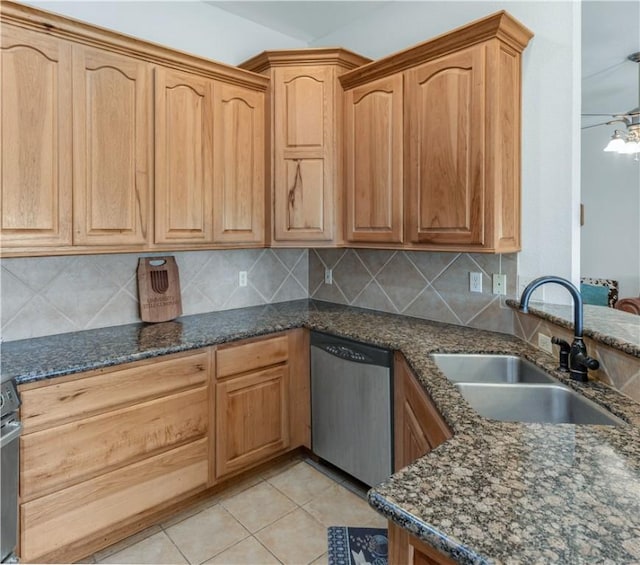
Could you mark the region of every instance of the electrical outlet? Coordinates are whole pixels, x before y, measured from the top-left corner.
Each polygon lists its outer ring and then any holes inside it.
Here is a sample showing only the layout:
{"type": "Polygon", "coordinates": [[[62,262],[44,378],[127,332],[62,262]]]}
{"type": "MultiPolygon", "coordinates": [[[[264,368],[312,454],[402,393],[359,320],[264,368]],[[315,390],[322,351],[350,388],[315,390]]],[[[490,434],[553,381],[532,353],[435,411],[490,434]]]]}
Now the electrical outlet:
{"type": "Polygon", "coordinates": [[[482,293],[482,272],[470,272],[469,285],[469,292],[475,292],[482,293]]]}
{"type": "Polygon", "coordinates": [[[326,284],[333,285],[332,269],[328,268],[325,269],[324,283],[326,284]]]}
{"type": "Polygon", "coordinates": [[[506,274],[493,274],[493,294],[498,295],[506,295],[506,274]]]}
{"type": "Polygon", "coordinates": [[[246,287],[248,282],[248,276],[247,271],[240,271],[239,274],[239,287],[246,287]]]}
{"type": "Polygon", "coordinates": [[[552,354],[553,352],[551,337],[546,335],[542,333],[538,333],[538,347],[542,350],[548,353],[552,354]]]}

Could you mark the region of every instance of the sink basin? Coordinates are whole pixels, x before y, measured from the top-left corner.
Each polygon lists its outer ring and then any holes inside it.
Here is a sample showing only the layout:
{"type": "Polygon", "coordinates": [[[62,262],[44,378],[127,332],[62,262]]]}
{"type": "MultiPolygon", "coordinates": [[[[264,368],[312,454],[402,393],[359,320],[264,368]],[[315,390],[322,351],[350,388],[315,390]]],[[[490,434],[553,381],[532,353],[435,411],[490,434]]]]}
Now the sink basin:
{"type": "Polygon", "coordinates": [[[482,416],[502,421],[541,423],[562,423],[604,425],[621,425],[625,423],[602,407],[563,385],[557,384],[500,384],[456,383],[457,388],[475,411],[482,416]]]}
{"type": "Polygon", "coordinates": [[[467,354],[432,354],[431,356],[440,370],[451,382],[484,383],[558,383],[554,378],[532,363],[520,357],[513,355],[467,354]]]}
{"type": "Polygon", "coordinates": [[[602,407],[572,390],[532,363],[516,355],[470,354],[432,354],[431,357],[442,372],[460,391],[462,395],[476,412],[482,416],[501,421],[543,423],[562,423],[604,425],[621,425],[625,423],[602,407]]]}

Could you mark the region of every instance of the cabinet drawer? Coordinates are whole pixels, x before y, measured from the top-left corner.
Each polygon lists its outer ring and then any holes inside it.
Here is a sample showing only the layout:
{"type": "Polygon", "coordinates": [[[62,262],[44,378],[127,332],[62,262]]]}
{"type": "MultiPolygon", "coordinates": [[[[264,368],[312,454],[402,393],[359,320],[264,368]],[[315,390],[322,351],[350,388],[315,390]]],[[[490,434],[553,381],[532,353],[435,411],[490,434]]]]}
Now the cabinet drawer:
{"type": "Polygon", "coordinates": [[[106,474],[21,505],[21,561],[26,562],[64,562],[64,552],[73,549],[73,544],[89,537],[98,536],[125,522],[135,520],[138,515],[157,506],[204,488],[207,482],[208,470],[208,456],[207,441],[203,439],[106,474]]]}
{"type": "Polygon", "coordinates": [[[57,384],[51,384],[32,388],[28,385],[20,388],[22,404],[21,415],[25,434],[80,419],[125,406],[205,384],[208,378],[209,353],[206,349],[195,353],[181,354],[168,358],[147,360],[129,365],[124,368],[112,368],[88,373],[78,378],[57,384]]]}
{"type": "Polygon", "coordinates": [[[288,337],[284,335],[272,338],[261,339],[240,345],[221,346],[216,353],[216,363],[217,377],[221,378],[288,361],[288,337]]]}
{"type": "Polygon", "coordinates": [[[22,500],[28,500],[91,478],[186,442],[205,436],[208,428],[208,387],[204,387],[191,391],[187,391],[60,426],[26,435],[21,438],[21,480],[20,489],[22,500]]]}

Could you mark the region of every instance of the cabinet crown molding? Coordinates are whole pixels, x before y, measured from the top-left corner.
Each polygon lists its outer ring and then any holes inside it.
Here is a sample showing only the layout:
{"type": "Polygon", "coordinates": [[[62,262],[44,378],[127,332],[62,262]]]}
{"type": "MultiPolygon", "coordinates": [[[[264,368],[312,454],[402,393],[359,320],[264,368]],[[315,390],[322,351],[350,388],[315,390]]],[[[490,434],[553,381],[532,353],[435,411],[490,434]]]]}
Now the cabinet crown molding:
{"type": "Polygon", "coordinates": [[[269,68],[274,67],[331,64],[335,64],[349,70],[356,68],[371,62],[368,58],[343,48],[337,47],[333,48],[311,48],[265,51],[240,64],[239,68],[258,73],[263,72],[269,68]]]}
{"type": "Polygon", "coordinates": [[[185,71],[192,72],[225,82],[248,87],[260,91],[266,91],[269,83],[268,78],[243,69],[170,48],[63,16],[46,11],[30,7],[8,0],[3,0],[0,4],[0,22],[6,23],[44,33],[55,37],[138,58],[142,60],[185,71]]]}
{"type": "Polygon", "coordinates": [[[339,79],[344,89],[350,89],[376,79],[385,77],[455,51],[492,39],[497,39],[509,46],[519,53],[523,51],[534,34],[506,11],[502,10],[493,14],[437,36],[431,39],[383,58],[364,65],[341,75],[339,79]]]}

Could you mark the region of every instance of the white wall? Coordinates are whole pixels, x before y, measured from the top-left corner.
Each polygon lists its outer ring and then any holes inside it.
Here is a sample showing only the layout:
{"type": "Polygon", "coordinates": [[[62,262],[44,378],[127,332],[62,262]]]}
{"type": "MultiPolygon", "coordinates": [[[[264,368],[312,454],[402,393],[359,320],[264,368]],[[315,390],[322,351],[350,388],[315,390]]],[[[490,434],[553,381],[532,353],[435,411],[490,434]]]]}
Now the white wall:
{"type": "MultiPolygon", "coordinates": [[[[534,32],[535,36],[523,54],[522,207],[522,238],[523,250],[519,255],[519,276],[526,281],[541,275],[554,274],[577,281],[579,274],[579,202],[580,178],[579,155],[580,71],[580,4],[571,2],[450,2],[393,2],[381,9],[314,42],[312,46],[341,45],[372,58],[379,58],[499,10],[506,9],[534,32]]],[[[568,304],[570,297],[562,288],[547,285],[544,289],[544,300],[568,304]]]]}
{"type": "Polygon", "coordinates": [[[67,1],[25,0],[26,4],[120,32],[193,54],[229,64],[236,65],[265,50],[306,47],[304,42],[201,2],[191,1],[67,1]]]}
{"type": "Polygon", "coordinates": [[[602,152],[609,138],[607,128],[593,128],[582,131],[582,197],[586,222],[582,228],[582,275],[589,277],[611,278],[620,281],[620,298],[640,296],[640,161],[635,161],[633,156],[602,152]]]}

